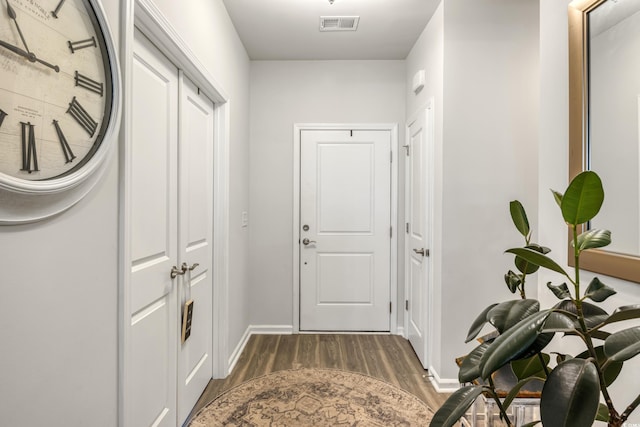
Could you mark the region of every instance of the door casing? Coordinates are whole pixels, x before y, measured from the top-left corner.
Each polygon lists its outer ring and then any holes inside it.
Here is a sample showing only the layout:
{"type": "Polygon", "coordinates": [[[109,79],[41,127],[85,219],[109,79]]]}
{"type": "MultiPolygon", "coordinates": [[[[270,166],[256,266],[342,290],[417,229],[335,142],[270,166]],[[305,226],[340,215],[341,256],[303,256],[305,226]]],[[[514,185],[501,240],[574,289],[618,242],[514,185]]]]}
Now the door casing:
{"type": "Polygon", "coordinates": [[[390,330],[391,334],[398,334],[398,300],[397,296],[398,286],[397,280],[398,258],[397,244],[398,240],[398,233],[402,231],[397,229],[398,208],[398,125],[394,123],[379,124],[331,124],[321,123],[311,124],[294,124],[293,129],[293,235],[292,243],[293,261],[293,287],[292,291],[293,299],[292,303],[293,309],[292,329],[294,333],[300,333],[300,255],[299,251],[300,231],[300,154],[301,134],[303,130],[380,130],[389,131],[391,136],[391,153],[392,158],[391,167],[391,221],[392,227],[390,265],[390,297],[391,301],[390,330]]]}

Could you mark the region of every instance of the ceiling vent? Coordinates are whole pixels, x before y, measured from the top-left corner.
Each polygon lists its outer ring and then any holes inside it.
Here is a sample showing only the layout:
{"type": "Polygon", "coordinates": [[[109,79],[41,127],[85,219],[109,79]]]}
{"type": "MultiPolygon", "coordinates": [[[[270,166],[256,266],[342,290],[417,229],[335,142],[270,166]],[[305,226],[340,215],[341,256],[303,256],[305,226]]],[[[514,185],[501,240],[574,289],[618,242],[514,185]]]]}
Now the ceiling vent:
{"type": "Polygon", "coordinates": [[[356,31],[359,21],[359,16],[320,16],[320,32],[339,31],[356,31]]]}

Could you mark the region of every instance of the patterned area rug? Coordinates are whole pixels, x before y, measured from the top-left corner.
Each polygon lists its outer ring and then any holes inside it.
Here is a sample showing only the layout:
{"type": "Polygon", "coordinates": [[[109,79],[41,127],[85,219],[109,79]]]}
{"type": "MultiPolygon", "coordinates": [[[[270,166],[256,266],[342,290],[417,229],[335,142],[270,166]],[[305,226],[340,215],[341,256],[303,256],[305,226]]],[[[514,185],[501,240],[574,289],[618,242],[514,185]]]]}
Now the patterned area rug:
{"type": "Polygon", "coordinates": [[[198,413],[188,427],[235,426],[383,426],[427,426],[433,414],[426,404],[413,395],[385,382],[362,374],[332,369],[297,369],[277,372],[250,380],[222,394],[198,413]]]}

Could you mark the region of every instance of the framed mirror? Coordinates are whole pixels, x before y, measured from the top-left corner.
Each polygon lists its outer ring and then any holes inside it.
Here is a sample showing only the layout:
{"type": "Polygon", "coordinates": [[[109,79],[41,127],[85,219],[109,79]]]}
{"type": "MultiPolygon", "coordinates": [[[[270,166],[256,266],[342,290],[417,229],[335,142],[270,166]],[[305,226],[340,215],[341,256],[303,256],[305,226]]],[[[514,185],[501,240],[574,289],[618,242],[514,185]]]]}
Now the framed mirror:
{"type": "MultiPolygon", "coordinates": [[[[583,170],[594,170],[602,178],[605,189],[605,201],[601,211],[591,224],[584,227],[580,232],[590,228],[604,228],[612,231],[612,244],[601,250],[590,250],[583,253],[579,264],[583,269],[640,283],[640,54],[640,0],[574,0],[569,6],[569,171],[571,179],[583,170]]],[[[570,246],[569,263],[573,265],[573,250],[570,246]]]]}

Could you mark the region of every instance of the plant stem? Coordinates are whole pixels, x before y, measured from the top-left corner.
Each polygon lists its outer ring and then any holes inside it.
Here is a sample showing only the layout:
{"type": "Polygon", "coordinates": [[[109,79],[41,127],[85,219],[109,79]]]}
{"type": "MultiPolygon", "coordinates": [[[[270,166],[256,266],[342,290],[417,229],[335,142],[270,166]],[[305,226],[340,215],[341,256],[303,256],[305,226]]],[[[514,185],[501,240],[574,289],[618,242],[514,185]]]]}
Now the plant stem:
{"type": "Polygon", "coordinates": [[[584,335],[583,339],[588,348],[589,353],[594,360],[593,363],[597,370],[601,391],[609,411],[610,425],[616,425],[615,423],[620,417],[613,404],[613,402],[609,394],[604,376],[604,372],[598,360],[597,354],[594,347],[591,336],[585,322],[585,318],[582,305],[582,301],[580,291],[580,250],[578,246],[578,240],[577,225],[572,223],[575,268],[574,266],[575,276],[575,280],[574,284],[575,290],[575,302],[580,327],[584,335]]]}
{"type": "Polygon", "coordinates": [[[628,406],[620,417],[623,422],[627,420],[629,416],[640,404],[640,395],[638,395],[634,401],[628,406]]]}
{"type": "Polygon", "coordinates": [[[491,393],[500,411],[501,415],[504,419],[506,422],[508,427],[512,427],[512,424],[497,394],[495,390],[495,386],[492,378],[489,374],[488,380],[490,385],[491,393]]]}
{"type": "Polygon", "coordinates": [[[540,362],[542,366],[545,373],[545,377],[546,375],[547,379],[550,373],[548,369],[547,365],[542,356],[541,352],[538,352],[537,355],[540,362]]]}

